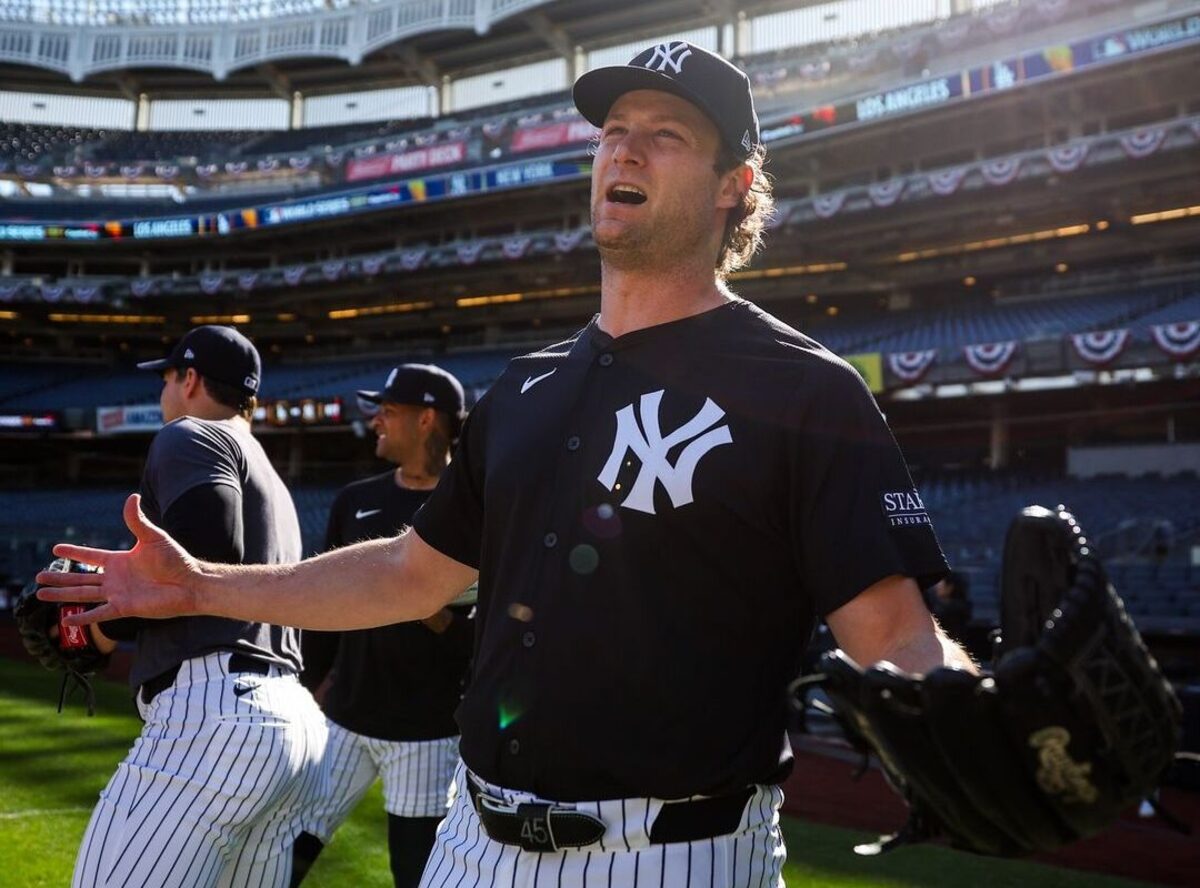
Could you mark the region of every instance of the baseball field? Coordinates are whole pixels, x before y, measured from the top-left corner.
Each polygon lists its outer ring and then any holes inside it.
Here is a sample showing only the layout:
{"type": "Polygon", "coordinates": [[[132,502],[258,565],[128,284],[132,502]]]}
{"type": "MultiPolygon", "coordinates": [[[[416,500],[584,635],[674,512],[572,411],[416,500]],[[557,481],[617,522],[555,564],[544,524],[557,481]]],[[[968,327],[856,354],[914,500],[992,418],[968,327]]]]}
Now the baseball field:
{"type": "MultiPolygon", "coordinates": [[[[78,695],[72,698],[61,717],[54,712],[59,680],[36,666],[0,658],[0,884],[8,888],[58,888],[69,884],[75,853],[95,798],[141,728],[124,687],[108,682],[97,683],[97,716],[88,720],[78,695]]],[[[880,860],[857,858],[849,849],[865,835],[788,818],[784,819],[790,859],[785,872],[788,885],[833,888],[865,888],[869,886],[947,888],[972,885],[984,888],[1115,888],[1139,883],[1024,862],[989,860],[934,847],[908,849],[880,860]]],[[[314,888],[388,888],[390,881],[384,843],[385,823],[377,785],[320,859],[305,884],[314,888]]]]}

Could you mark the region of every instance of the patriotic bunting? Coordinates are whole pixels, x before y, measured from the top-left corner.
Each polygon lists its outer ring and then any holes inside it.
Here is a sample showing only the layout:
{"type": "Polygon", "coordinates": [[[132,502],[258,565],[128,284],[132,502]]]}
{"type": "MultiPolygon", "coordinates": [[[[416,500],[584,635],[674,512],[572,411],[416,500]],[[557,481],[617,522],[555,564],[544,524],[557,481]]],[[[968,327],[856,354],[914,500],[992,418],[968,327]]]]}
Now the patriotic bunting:
{"type": "Polygon", "coordinates": [[[73,165],[69,165],[65,166],[54,166],[52,169],[55,176],[61,178],[70,178],[75,177],[78,173],[78,169],[73,165]]]}
{"type": "Polygon", "coordinates": [[[308,169],[312,161],[311,156],[293,156],[288,158],[288,165],[294,170],[299,171],[303,171],[308,169]]]}
{"type": "Polygon", "coordinates": [[[936,37],[939,43],[946,48],[958,47],[968,36],[971,28],[970,21],[964,17],[956,17],[945,21],[937,30],[936,37]]]}
{"type": "Polygon", "coordinates": [[[1141,159],[1149,156],[1158,150],[1164,140],[1166,132],[1161,126],[1152,128],[1142,129],[1121,135],[1119,141],[1126,154],[1132,159],[1141,159]]]}
{"type": "Polygon", "coordinates": [[[334,282],[340,278],[345,268],[346,264],[345,259],[336,259],[323,262],[321,266],[321,271],[322,275],[327,281],[334,282]]]}
{"type": "Polygon", "coordinates": [[[467,265],[472,265],[478,260],[487,241],[482,239],[480,240],[457,245],[456,252],[460,263],[467,265]]]}
{"type": "Polygon", "coordinates": [[[404,269],[408,271],[412,271],[418,269],[423,263],[428,252],[427,248],[422,247],[417,249],[402,251],[401,256],[401,264],[404,269]]]}
{"type": "Polygon", "coordinates": [[[136,297],[143,298],[149,295],[155,290],[156,282],[153,278],[136,278],[129,283],[131,293],[136,297]]]}
{"type": "Polygon", "coordinates": [[[928,175],[930,186],[935,193],[941,196],[947,196],[954,193],[958,188],[968,172],[968,167],[960,167],[932,172],[928,175]]]}
{"type": "Polygon", "coordinates": [[[245,161],[229,161],[224,164],[225,172],[231,175],[241,175],[247,171],[249,164],[245,161]]]}
{"type": "Polygon", "coordinates": [[[140,164],[128,164],[119,166],[121,175],[127,179],[136,179],[142,176],[144,172],[144,167],[140,164]]]}
{"type": "Polygon", "coordinates": [[[208,178],[214,175],[218,172],[218,166],[215,164],[200,164],[195,167],[196,174],[202,178],[208,178]]]}
{"type": "Polygon", "coordinates": [[[107,174],[107,165],[103,164],[94,164],[85,162],[84,166],[86,175],[92,178],[100,178],[107,174]]]}
{"type": "Polygon", "coordinates": [[[514,236],[503,240],[502,245],[502,252],[505,258],[511,260],[515,260],[524,257],[532,241],[531,237],[523,236],[514,236]]]}
{"type": "Polygon", "coordinates": [[[23,286],[21,281],[16,283],[8,283],[0,284],[0,301],[6,302],[10,302],[14,300],[23,286]]]}
{"type": "Polygon", "coordinates": [[[255,271],[246,271],[238,274],[237,281],[239,289],[246,292],[252,291],[257,285],[259,278],[259,272],[255,271]]]}
{"type": "Polygon", "coordinates": [[[916,383],[923,377],[935,361],[937,354],[937,349],[890,353],[888,359],[889,368],[893,374],[903,381],[909,383],[916,383]]]}
{"type": "Polygon", "coordinates": [[[1061,18],[1065,14],[1069,4],[1069,0],[1037,0],[1036,7],[1038,14],[1044,19],[1050,21],[1055,21],[1061,18]]]}
{"type": "Polygon", "coordinates": [[[1007,368],[1015,355],[1018,347],[1018,341],[1009,341],[968,345],[964,346],[964,354],[967,362],[971,368],[981,375],[991,376],[1000,374],[1007,368]]]}
{"type": "Polygon", "coordinates": [[[831,218],[840,210],[846,198],[846,192],[841,191],[826,195],[817,195],[812,200],[813,210],[818,217],[824,219],[831,218]]]}
{"type": "Polygon", "coordinates": [[[154,169],[156,175],[161,179],[169,180],[177,177],[180,172],[180,167],[175,164],[157,164],[154,169]]]}
{"type": "Polygon", "coordinates": [[[1164,353],[1177,360],[1184,360],[1190,358],[1200,350],[1200,320],[1154,325],[1151,331],[1155,343],[1164,353]]]}
{"type": "Polygon", "coordinates": [[[1022,161],[1020,157],[1009,157],[985,161],[980,168],[984,178],[989,184],[996,186],[1007,185],[1014,181],[1019,173],[1022,161]]]}
{"type": "Polygon", "coordinates": [[[286,283],[292,286],[295,286],[302,282],[306,272],[306,265],[297,265],[288,267],[283,270],[283,276],[286,283]]]}
{"type": "Polygon", "coordinates": [[[25,163],[19,163],[17,167],[17,173],[23,178],[28,179],[37,176],[41,170],[37,164],[25,163]]]}
{"type": "Polygon", "coordinates": [[[1089,147],[1087,143],[1080,142],[1072,144],[1053,147],[1047,151],[1047,159],[1054,170],[1059,173],[1067,173],[1072,172],[1079,168],[1087,156],[1089,147]]]}
{"type": "Polygon", "coordinates": [[[361,264],[364,274],[370,277],[377,275],[383,268],[386,262],[386,256],[368,256],[361,259],[361,264]]]}
{"type": "Polygon", "coordinates": [[[983,16],[989,29],[994,33],[1000,35],[1009,33],[1016,27],[1022,10],[1016,6],[995,7],[983,16]]]}
{"type": "Polygon", "coordinates": [[[566,232],[559,232],[554,235],[554,242],[556,251],[563,254],[571,252],[579,245],[586,233],[584,229],[575,229],[577,230],[566,232]]]}
{"type": "Polygon", "coordinates": [[[345,152],[339,151],[326,153],[325,158],[326,165],[330,168],[336,168],[342,165],[345,159],[345,152]]]}
{"type": "Polygon", "coordinates": [[[1070,337],[1076,352],[1086,362],[1095,366],[1102,366],[1112,362],[1124,351],[1129,339],[1130,331],[1123,328],[1110,330],[1074,334],[1070,337]]]}
{"type": "Polygon", "coordinates": [[[208,295],[213,295],[219,292],[224,282],[224,275],[220,272],[202,272],[199,278],[199,285],[201,290],[208,295]]]}
{"type": "Polygon", "coordinates": [[[67,287],[61,284],[43,284],[40,289],[42,299],[47,302],[56,303],[60,301],[66,293],[67,287]]]}
{"type": "Polygon", "coordinates": [[[893,179],[885,182],[874,183],[868,186],[868,194],[872,203],[878,207],[888,207],[894,204],[904,191],[906,184],[905,179],[893,179]]]}
{"type": "Polygon", "coordinates": [[[74,288],[74,296],[77,301],[86,304],[99,300],[102,286],[93,284],[77,284],[74,288]]]}
{"type": "Polygon", "coordinates": [[[264,158],[258,160],[256,163],[257,170],[261,172],[271,172],[277,170],[281,164],[277,158],[264,158]]]}

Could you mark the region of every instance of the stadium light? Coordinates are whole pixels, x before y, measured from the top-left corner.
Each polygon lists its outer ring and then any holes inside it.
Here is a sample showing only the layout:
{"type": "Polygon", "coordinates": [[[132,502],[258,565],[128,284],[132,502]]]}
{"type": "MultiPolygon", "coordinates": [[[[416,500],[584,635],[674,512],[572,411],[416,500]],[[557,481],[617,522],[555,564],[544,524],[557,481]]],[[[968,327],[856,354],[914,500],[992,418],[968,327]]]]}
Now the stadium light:
{"type": "Polygon", "coordinates": [[[845,262],[837,261],[813,263],[805,265],[778,267],[737,272],[729,275],[729,280],[744,280],[781,277],[844,271],[848,267],[845,262]]]}
{"type": "Polygon", "coordinates": [[[964,253],[1081,235],[1089,232],[1092,228],[1087,222],[1048,229],[1026,232],[951,245],[904,252],[897,255],[895,261],[901,263],[947,255],[956,255],[964,253]]]}
{"type": "Polygon", "coordinates": [[[251,321],[251,316],[247,314],[234,314],[230,315],[204,315],[192,316],[190,320],[193,325],[204,325],[249,324],[251,321]]]}
{"type": "Polygon", "coordinates": [[[374,316],[395,313],[404,313],[432,308],[434,304],[432,301],[398,303],[328,311],[328,317],[333,320],[349,319],[367,316],[374,316]]]}
{"type": "Polygon", "coordinates": [[[160,325],[166,322],[165,316],[149,315],[105,314],[50,313],[48,317],[51,322],[62,323],[126,324],[151,324],[160,325]]]}
{"type": "Polygon", "coordinates": [[[1193,216],[1200,215],[1200,204],[1186,207],[1177,208],[1135,215],[1130,218],[1130,222],[1135,225],[1172,220],[1193,216]]]}
{"type": "Polygon", "coordinates": [[[18,313],[10,311],[0,311],[0,320],[15,320],[19,319],[20,315],[18,313]]]}

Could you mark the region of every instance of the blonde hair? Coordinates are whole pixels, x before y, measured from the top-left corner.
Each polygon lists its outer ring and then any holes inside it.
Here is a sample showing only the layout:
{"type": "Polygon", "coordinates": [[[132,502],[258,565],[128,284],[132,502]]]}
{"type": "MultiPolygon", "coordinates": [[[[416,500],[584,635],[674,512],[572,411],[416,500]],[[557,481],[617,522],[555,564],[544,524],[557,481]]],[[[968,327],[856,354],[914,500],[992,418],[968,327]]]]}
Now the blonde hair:
{"type": "Polygon", "coordinates": [[[750,168],[753,174],[750,186],[739,205],[730,210],[726,219],[724,236],[716,261],[716,271],[723,277],[745,266],[762,246],[764,228],[774,212],[773,186],[770,178],[763,168],[766,155],[762,145],[757,145],[750,156],[742,161],[722,144],[715,165],[717,175],[723,175],[744,164],[750,168]]]}

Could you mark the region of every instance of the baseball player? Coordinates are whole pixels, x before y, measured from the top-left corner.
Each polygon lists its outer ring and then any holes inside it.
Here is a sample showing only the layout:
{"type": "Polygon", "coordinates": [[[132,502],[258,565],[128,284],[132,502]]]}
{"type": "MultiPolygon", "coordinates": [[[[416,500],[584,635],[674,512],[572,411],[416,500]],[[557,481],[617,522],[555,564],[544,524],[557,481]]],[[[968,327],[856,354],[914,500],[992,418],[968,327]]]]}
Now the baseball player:
{"type": "MultiPolygon", "coordinates": [[[[346,633],[304,633],[305,671],[301,680],[311,688],[319,686],[332,665],[333,679],[321,702],[329,721],[329,795],[321,800],[311,829],[300,836],[294,850],[293,885],[299,884],[313,861],[377,777],[383,777],[391,870],[397,888],[416,887],[433,842],[435,829],[446,812],[447,794],[458,759],[458,731],[454,720],[473,644],[472,606],[445,608],[423,620],[346,633]]],[[[414,513],[426,501],[449,462],[451,445],[458,437],[465,412],[464,391],[456,377],[436,366],[406,363],[390,371],[382,391],[359,391],[357,397],[377,410],[370,423],[377,436],[375,454],[395,465],[394,469],[349,485],[339,492],[330,511],[325,549],[331,550],[363,540],[394,536],[410,525],[414,513]]]]}
{"type": "MultiPolygon", "coordinates": [[[[137,642],[130,679],[145,729],[100,796],[83,840],[74,872],[73,886],[284,886],[291,872],[291,843],[300,830],[299,814],[322,789],[320,764],[325,742],[324,718],[296,677],[301,664],[298,631],[279,626],[202,616],[186,616],[167,621],[118,620],[91,627],[98,647],[111,649],[119,637],[137,642]]],[[[302,556],[299,526],[291,497],[249,429],[261,372],[259,355],[250,341],[230,327],[202,326],[189,331],[166,358],[138,365],[163,374],[161,403],[165,425],[153,438],[140,489],[145,510],[193,556],[221,563],[291,564],[302,556]]]]}
{"type": "Polygon", "coordinates": [[[575,102],[585,117],[602,128],[592,170],[592,228],[601,255],[601,312],[569,341],[514,360],[469,415],[453,461],[406,535],[329,552],[294,569],[213,566],[190,561],[128,501],[125,516],[143,545],[128,555],[60,544],[57,553],[107,567],[98,578],[43,573],[38,581],[63,588],[42,597],[105,602],[72,622],[125,613],[168,615],[192,609],[261,620],[287,614],[300,625],[325,628],[372,625],[428,615],[479,577],[478,628],[471,679],[457,714],[463,758],[448,811],[423,876],[423,886],[543,884],[570,886],[777,886],[785,854],[778,819],[780,784],[793,764],[786,733],[786,692],[817,617],[824,617],[843,649],[860,664],[886,660],[915,673],[946,664],[973,668],[964,653],[939,632],[920,595],[947,570],[929,518],[883,417],[855,370],[818,344],[728,291],[724,277],[754,254],[771,201],[749,83],[740,70],[697,46],[676,42],[649,47],[625,66],[595,69],[575,83],[575,102]]]}

